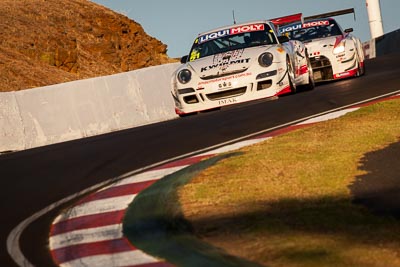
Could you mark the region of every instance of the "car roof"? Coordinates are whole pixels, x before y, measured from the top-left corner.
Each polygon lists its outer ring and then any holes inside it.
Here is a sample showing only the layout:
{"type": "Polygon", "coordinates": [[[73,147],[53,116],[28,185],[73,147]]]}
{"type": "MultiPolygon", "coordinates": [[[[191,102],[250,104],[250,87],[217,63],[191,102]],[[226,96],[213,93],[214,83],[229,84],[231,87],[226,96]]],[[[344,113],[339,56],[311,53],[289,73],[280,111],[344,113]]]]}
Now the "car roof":
{"type": "Polygon", "coordinates": [[[222,30],[229,29],[234,27],[238,27],[247,25],[261,23],[265,24],[269,24],[271,26],[272,23],[268,20],[256,20],[254,21],[250,21],[238,24],[234,24],[228,25],[221,27],[216,28],[203,32],[199,33],[198,36],[206,35],[207,34],[222,30]]]}

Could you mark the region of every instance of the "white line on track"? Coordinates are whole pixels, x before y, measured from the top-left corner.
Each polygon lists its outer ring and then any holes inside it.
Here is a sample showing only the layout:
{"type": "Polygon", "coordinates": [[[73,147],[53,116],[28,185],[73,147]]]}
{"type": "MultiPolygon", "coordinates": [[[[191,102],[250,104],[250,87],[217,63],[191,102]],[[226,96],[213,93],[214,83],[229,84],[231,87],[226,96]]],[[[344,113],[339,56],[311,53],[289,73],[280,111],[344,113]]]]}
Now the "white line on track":
{"type": "Polygon", "coordinates": [[[108,186],[110,187],[104,188],[106,189],[113,186],[120,185],[124,185],[133,183],[144,182],[158,179],[161,177],[163,177],[178,171],[188,166],[189,165],[184,165],[180,166],[174,167],[167,169],[161,169],[148,171],[134,176],[132,177],[121,180],[112,185],[108,186]]]}
{"type": "Polygon", "coordinates": [[[342,116],[348,113],[358,110],[360,108],[347,108],[349,109],[341,110],[327,114],[313,118],[306,120],[297,124],[297,125],[301,125],[315,123],[328,120],[334,119],[342,116]]]}
{"type": "Polygon", "coordinates": [[[126,209],[133,200],[135,198],[136,194],[132,195],[128,195],[109,198],[87,202],[75,206],[71,209],[59,216],[57,218],[54,222],[55,223],[83,216],[93,215],[103,213],[114,211],[122,210],[126,209]]]}
{"type": "Polygon", "coordinates": [[[103,255],[93,256],[81,258],[60,264],[61,267],[70,267],[83,266],[98,267],[111,266],[115,267],[124,266],[130,266],[134,263],[139,265],[140,264],[146,264],[160,261],[155,258],[144,253],[139,250],[135,250],[133,251],[116,253],[109,255],[103,255]]]}
{"type": "MultiPolygon", "coordinates": [[[[9,234],[7,240],[7,250],[13,260],[21,267],[32,267],[35,266],[26,259],[21,250],[19,245],[20,241],[20,237],[23,232],[29,225],[42,216],[54,209],[93,190],[98,190],[112,182],[133,176],[139,173],[176,160],[189,157],[225,146],[269,132],[284,127],[300,123],[313,118],[362,104],[383,98],[396,95],[400,95],[400,90],[394,92],[375,97],[323,112],[277,126],[251,134],[238,138],[216,145],[185,154],[163,161],[132,171],[120,176],[98,184],[88,188],[82,191],[62,199],[54,203],[35,213],[16,226],[9,234]]],[[[111,263],[103,266],[115,266],[111,263]]],[[[93,264],[89,264],[86,266],[97,266],[93,264]]],[[[63,266],[74,266],[72,265],[64,264],[63,266]]],[[[128,253],[139,253],[135,251],[128,253]]],[[[120,253],[118,254],[123,254],[128,252],[120,253]]],[[[84,259],[80,259],[81,262],[84,259]]]]}
{"type": "Polygon", "coordinates": [[[122,224],[114,224],[114,225],[78,230],[73,231],[49,237],[49,242],[50,246],[53,250],[61,248],[85,243],[96,242],[107,240],[122,238],[123,235],[122,230],[122,224]]]}
{"type": "Polygon", "coordinates": [[[209,151],[205,153],[200,154],[200,156],[202,156],[212,154],[226,153],[227,152],[232,151],[248,146],[261,142],[270,138],[272,137],[267,137],[265,138],[259,138],[241,141],[233,144],[228,145],[209,151]]]}

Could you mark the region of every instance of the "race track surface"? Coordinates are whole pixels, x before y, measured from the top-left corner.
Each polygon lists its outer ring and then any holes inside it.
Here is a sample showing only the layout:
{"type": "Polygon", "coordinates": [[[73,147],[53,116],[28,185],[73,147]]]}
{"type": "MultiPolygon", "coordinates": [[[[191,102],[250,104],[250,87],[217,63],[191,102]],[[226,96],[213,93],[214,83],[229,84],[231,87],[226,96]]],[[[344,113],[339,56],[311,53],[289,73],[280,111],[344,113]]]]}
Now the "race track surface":
{"type": "MultiPolygon", "coordinates": [[[[1,249],[0,254],[0,266],[17,266],[7,253],[6,240],[11,230],[28,217],[55,202],[89,187],[131,171],[141,168],[201,149],[212,146],[319,113],[399,90],[400,86],[400,54],[392,54],[366,62],[367,74],[363,77],[318,85],[315,90],[302,92],[295,95],[286,96],[273,101],[262,101],[239,106],[234,106],[217,111],[205,113],[180,119],[70,142],[1,155],[0,160],[0,187],[2,191],[0,202],[2,214],[0,234],[1,249]]],[[[67,203],[34,221],[21,236],[21,249],[25,256],[36,266],[53,266],[47,247],[48,235],[51,222],[61,209],[68,205],[67,203]]]]}

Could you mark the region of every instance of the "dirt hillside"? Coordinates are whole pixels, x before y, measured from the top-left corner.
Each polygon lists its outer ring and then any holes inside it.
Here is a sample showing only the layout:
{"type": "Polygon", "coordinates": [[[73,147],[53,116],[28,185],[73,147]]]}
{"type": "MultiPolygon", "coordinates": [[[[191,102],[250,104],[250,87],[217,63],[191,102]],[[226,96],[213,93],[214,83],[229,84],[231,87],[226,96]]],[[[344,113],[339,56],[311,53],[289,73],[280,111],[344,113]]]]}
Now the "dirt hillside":
{"type": "Polygon", "coordinates": [[[166,56],[167,46],[156,39],[146,34],[141,25],[124,16],[102,6],[86,0],[0,0],[0,43],[0,92],[26,89],[81,79],[123,72],[145,67],[157,65],[174,61],[166,56]]]}

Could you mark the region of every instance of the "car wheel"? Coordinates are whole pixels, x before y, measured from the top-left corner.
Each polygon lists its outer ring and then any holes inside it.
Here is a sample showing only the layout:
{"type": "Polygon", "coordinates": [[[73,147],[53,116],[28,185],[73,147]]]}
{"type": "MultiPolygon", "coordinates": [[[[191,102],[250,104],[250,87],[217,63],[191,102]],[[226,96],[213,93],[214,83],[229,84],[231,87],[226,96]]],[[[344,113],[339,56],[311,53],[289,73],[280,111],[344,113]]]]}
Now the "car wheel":
{"type": "Polygon", "coordinates": [[[365,62],[363,62],[361,69],[361,75],[365,75],[366,70],[365,69],[365,62]]]}
{"type": "Polygon", "coordinates": [[[291,93],[295,94],[297,90],[296,85],[294,81],[294,72],[293,67],[288,57],[287,58],[286,63],[287,67],[287,71],[288,79],[290,87],[290,89],[291,93]]]}
{"type": "Polygon", "coordinates": [[[363,64],[361,67],[360,61],[357,55],[357,71],[355,76],[358,77],[362,76],[363,74],[364,76],[365,71],[365,67],[363,64]]]}
{"type": "Polygon", "coordinates": [[[361,72],[360,65],[357,59],[357,71],[355,75],[355,77],[360,77],[361,76],[361,72]]]}
{"type": "Polygon", "coordinates": [[[314,75],[310,60],[307,54],[307,65],[309,78],[308,80],[308,84],[303,87],[307,90],[313,90],[315,88],[315,84],[314,75]]]}

